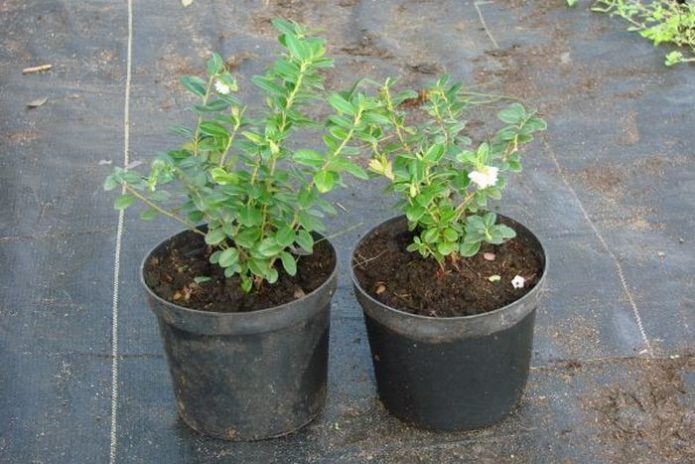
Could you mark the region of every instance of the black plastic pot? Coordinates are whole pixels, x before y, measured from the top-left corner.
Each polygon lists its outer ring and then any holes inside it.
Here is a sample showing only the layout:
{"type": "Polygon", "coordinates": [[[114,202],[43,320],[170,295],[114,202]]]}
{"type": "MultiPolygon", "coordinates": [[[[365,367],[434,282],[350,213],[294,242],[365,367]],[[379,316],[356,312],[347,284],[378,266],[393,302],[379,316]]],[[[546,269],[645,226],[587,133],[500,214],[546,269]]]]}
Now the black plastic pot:
{"type": "MultiPolygon", "coordinates": [[[[502,308],[474,316],[438,318],[415,315],[385,305],[373,298],[362,288],[353,271],[352,277],[357,298],[364,311],[379,396],[386,408],[402,420],[427,429],[446,431],[470,429],[490,425],[503,419],[516,407],[523,393],[528,377],[532,348],[535,311],[544,281],[547,267],[544,249],[534,234],[518,222],[505,218],[507,224],[516,230],[518,239],[524,240],[536,250],[544,266],[542,275],[534,288],[520,299],[502,308]]],[[[378,232],[396,235],[407,229],[406,217],[397,217],[380,224],[365,235],[355,249],[369,236],[378,232]]]]}
{"type": "Polygon", "coordinates": [[[170,246],[184,246],[192,241],[193,232],[185,231],[161,243],[146,257],[141,269],[142,282],[146,290],[150,308],[156,314],[173,383],[178,413],[185,423],[200,433],[228,440],[245,441],[276,437],[290,433],[307,424],[320,413],[326,398],[330,308],[330,301],[336,287],[336,269],[319,288],[303,297],[283,305],[257,311],[237,313],[220,313],[195,310],[173,304],[157,296],[145,282],[144,267],[150,257],[160,255],[170,246]]]}

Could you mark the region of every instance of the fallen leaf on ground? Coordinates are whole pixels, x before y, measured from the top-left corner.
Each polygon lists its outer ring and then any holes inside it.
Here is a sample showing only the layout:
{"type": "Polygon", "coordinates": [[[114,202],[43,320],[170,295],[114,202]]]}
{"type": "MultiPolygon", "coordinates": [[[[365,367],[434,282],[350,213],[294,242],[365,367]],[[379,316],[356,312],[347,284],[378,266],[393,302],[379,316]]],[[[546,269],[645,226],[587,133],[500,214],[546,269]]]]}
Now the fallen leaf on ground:
{"type": "Polygon", "coordinates": [[[31,109],[32,108],[37,108],[43,105],[47,102],[47,97],[43,97],[32,101],[28,103],[27,104],[26,106],[31,109]]]}

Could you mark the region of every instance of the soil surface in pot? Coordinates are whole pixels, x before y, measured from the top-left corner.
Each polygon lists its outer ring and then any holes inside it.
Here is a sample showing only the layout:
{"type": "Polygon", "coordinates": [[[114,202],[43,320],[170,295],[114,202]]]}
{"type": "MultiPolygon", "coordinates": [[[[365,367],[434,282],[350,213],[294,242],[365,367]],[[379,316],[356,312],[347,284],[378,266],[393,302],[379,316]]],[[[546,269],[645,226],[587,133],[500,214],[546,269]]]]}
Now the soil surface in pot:
{"type": "Polygon", "coordinates": [[[269,308],[287,303],[299,298],[315,290],[329,278],[335,266],[335,256],[330,246],[324,241],[316,242],[313,255],[299,257],[297,274],[293,277],[286,274],[281,268],[281,264],[276,264],[280,277],[276,283],[271,285],[264,282],[262,286],[244,294],[240,287],[239,277],[225,278],[222,268],[209,262],[209,257],[213,250],[198,236],[188,236],[185,243],[170,243],[165,250],[147,261],[144,272],[146,284],[160,297],[172,303],[193,309],[215,312],[245,312],[269,308]],[[194,282],[196,277],[209,277],[210,281],[198,283],[194,282]]]}
{"type": "Polygon", "coordinates": [[[379,301],[391,307],[418,315],[434,317],[450,317],[474,315],[500,308],[522,297],[535,286],[543,271],[542,261],[529,241],[519,237],[500,245],[483,244],[480,252],[472,258],[459,258],[455,263],[447,259],[443,271],[433,258],[425,259],[417,253],[408,252],[406,248],[412,240],[412,233],[405,231],[394,236],[392,232],[378,232],[365,239],[356,251],[353,263],[355,274],[362,288],[379,301]],[[511,282],[517,275],[526,279],[523,288],[515,289],[511,282]],[[491,281],[490,276],[500,276],[499,280],[491,281]]]}

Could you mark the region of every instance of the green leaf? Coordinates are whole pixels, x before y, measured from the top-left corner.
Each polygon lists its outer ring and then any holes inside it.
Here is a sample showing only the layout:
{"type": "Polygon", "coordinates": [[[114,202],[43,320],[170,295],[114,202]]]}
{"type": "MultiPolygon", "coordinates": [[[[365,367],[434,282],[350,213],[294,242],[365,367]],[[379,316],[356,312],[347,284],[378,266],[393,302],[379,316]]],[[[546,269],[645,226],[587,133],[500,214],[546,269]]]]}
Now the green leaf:
{"type": "Polygon", "coordinates": [[[495,230],[505,239],[510,239],[516,237],[516,233],[515,230],[503,224],[500,224],[495,227],[495,230]]]}
{"type": "Polygon", "coordinates": [[[220,167],[217,167],[210,170],[211,176],[214,182],[221,185],[233,185],[238,183],[239,179],[238,175],[235,173],[228,173],[225,169],[220,167]]]}
{"type": "Polygon", "coordinates": [[[155,219],[158,215],[157,211],[151,208],[145,210],[140,213],[140,219],[146,221],[155,219]]]}
{"type": "Polygon", "coordinates": [[[533,132],[539,131],[543,131],[547,129],[547,125],[546,121],[542,119],[537,117],[533,117],[526,121],[523,126],[522,130],[524,134],[529,134],[533,132]]]}
{"type": "Polygon", "coordinates": [[[279,278],[279,274],[277,270],[273,267],[268,269],[265,275],[266,279],[269,284],[274,284],[279,278]]]}
{"type": "Polygon", "coordinates": [[[284,248],[277,243],[276,239],[272,237],[268,237],[261,242],[258,247],[258,251],[262,256],[269,257],[273,257],[279,254],[284,248]]]}
{"type": "Polygon", "coordinates": [[[108,191],[112,190],[120,185],[120,182],[119,182],[115,179],[113,175],[109,175],[105,180],[104,185],[104,190],[108,191]]]}
{"type": "Polygon", "coordinates": [[[239,262],[239,251],[235,248],[231,247],[226,249],[221,252],[218,259],[218,263],[221,267],[226,268],[233,266],[239,262]]]}
{"type": "Polygon", "coordinates": [[[180,79],[181,84],[188,90],[193,93],[201,97],[204,97],[206,93],[207,82],[200,78],[196,76],[185,76],[180,79]]]}
{"type": "Polygon", "coordinates": [[[217,245],[226,239],[226,235],[222,228],[217,228],[208,231],[205,236],[205,242],[209,245],[217,245]]]}
{"type": "Polygon", "coordinates": [[[264,144],[264,140],[263,137],[255,133],[247,131],[243,131],[242,134],[243,136],[256,145],[260,145],[264,144]]]}
{"type": "Polygon", "coordinates": [[[305,43],[300,40],[295,34],[291,33],[285,33],[284,37],[287,48],[293,56],[303,61],[309,58],[309,50],[305,43]]]}
{"type": "Polygon", "coordinates": [[[432,163],[437,163],[443,157],[445,150],[444,144],[433,144],[427,151],[424,157],[426,160],[432,163]]]}
{"type": "Polygon", "coordinates": [[[331,95],[328,99],[328,103],[340,113],[345,113],[351,115],[355,115],[356,111],[355,107],[341,96],[336,93],[331,95]]]}
{"type": "Polygon", "coordinates": [[[214,52],[211,57],[208,61],[207,66],[208,75],[212,76],[218,74],[224,70],[224,62],[220,55],[214,52]]]}
{"type": "Polygon", "coordinates": [[[489,212],[484,215],[482,219],[484,224],[486,228],[492,228],[495,224],[497,219],[497,215],[493,212],[489,212]]]}
{"type": "Polygon", "coordinates": [[[217,250],[211,254],[209,258],[209,262],[213,264],[217,264],[219,262],[219,258],[221,254],[221,250],[217,250]]]}
{"type": "Polygon", "coordinates": [[[469,150],[464,150],[462,151],[456,155],[456,160],[462,163],[469,163],[473,164],[476,160],[476,156],[474,152],[469,150]]]}
{"type": "Polygon", "coordinates": [[[211,278],[207,276],[196,276],[195,278],[194,276],[194,281],[196,284],[200,284],[205,283],[211,281],[211,278]]]}
{"type": "Polygon", "coordinates": [[[293,160],[300,164],[312,167],[319,167],[323,165],[324,161],[324,156],[318,152],[314,150],[308,149],[300,149],[292,154],[293,160]]]}
{"type": "Polygon", "coordinates": [[[470,228],[474,230],[484,230],[485,228],[486,227],[482,217],[476,215],[472,215],[467,217],[466,222],[468,228],[470,228]]]}
{"type": "Polygon", "coordinates": [[[292,23],[282,19],[276,18],[271,21],[274,28],[280,32],[284,34],[296,34],[296,30],[294,25],[292,23]]]}
{"type": "Polygon", "coordinates": [[[295,233],[293,229],[286,225],[280,228],[277,232],[275,237],[278,244],[284,248],[291,245],[295,240],[295,233]]]}
{"type": "Polygon", "coordinates": [[[356,177],[360,179],[367,180],[369,177],[366,171],[362,167],[351,161],[347,159],[335,159],[330,165],[330,167],[339,170],[343,170],[356,177]]]}
{"type": "Polygon", "coordinates": [[[318,191],[322,193],[326,193],[333,189],[338,178],[338,174],[332,171],[324,170],[325,171],[320,171],[314,175],[314,181],[318,191]]]}
{"type": "Polygon", "coordinates": [[[513,103],[508,107],[498,113],[497,117],[502,121],[509,124],[517,124],[521,122],[527,116],[525,108],[521,104],[517,103],[513,103]]]}
{"type": "Polygon", "coordinates": [[[318,199],[317,202],[318,205],[321,210],[330,215],[336,215],[337,211],[333,205],[327,201],[326,201],[322,199],[318,199]]]}
{"type": "Polygon", "coordinates": [[[426,209],[418,204],[412,204],[407,207],[406,212],[406,216],[409,222],[416,222],[423,216],[426,211],[426,209]]]}
{"type": "Polygon", "coordinates": [[[245,228],[233,237],[235,243],[239,246],[249,249],[254,246],[255,242],[259,239],[260,235],[260,228],[257,227],[245,228]]]}
{"type": "Polygon", "coordinates": [[[314,242],[313,238],[310,233],[303,229],[298,231],[296,238],[296,242],[302,249],[308,253],[313,253],[313,248],[314,242]]]}
{"type": "Polygon", "coordinates": [[[457,247],[458,247],[456,243],[446,242],[440,242],[437,246],[437,250],[441,255],[446,256],[447,256],[455,251],[456,251],[457,247]]]}
{"type": "Polygon", "coordinates": [[[439,231],[435,228],[430,228],[432,229],[428,229],[422,234],[422,238],[424,242],[429,243],[433,243],[437,241],[439,236],[439,231]]]}
{"type": "Polygon", "coordinates": [[[114,208],[117,210],[125,210],[128,206],[132,205],[136,198],[131,195],[127,193],[119,196],[114,202],[114,208]]]}
{"type": "Polygon", "coordinates": [[[263,220],[263,216],[260,210],[246,204],[239,212],[239,221],[242,225],[247,226],[256,226],[261,224],[263,220]]]}
{"type": "Polygon", "coordinates": [[[280,255],[281,260],[283,267],[287,273],[291,276],[296,275],[297,269],[297,264],[295,258],[289,253],[283,251],[280,255]]]}
{"type": "Polygon", "coordinates": [[[282,59],[275,61],[273,66],[274,70],[284,78],[284,79],[294,83],[295,82],[300,71],[299,67],[293,63],[282,59]]]}
{"type": "Polygon", "coordinates": [[[454,241],[458,240],[459,236],[457,232],[453,229],[451,228],[447,228],[443,230],[443,235],[446,240],[450,242],[454,242],[454,241]]]}
{"type": "Polygon", "coordinates": [[[363,114],[364,121],[375,124],[380,125],[388,126],[392,125],[391,120],[387,117],[381,114],[374,111],[370,111],[363,114]]]}
{"type": "Polygon", "coordinates": [[[325,225],[318,218],[306,211],[299,211],[299,223],[301,227],[307,230],[316,231],[321,231],[325,230],[325,225]]]}
{"type": "Polygon", "coordinates": [[[464,257],[471,257],[478,253],[480,249],[481,245],[481,241],[472,242],[468,242],[464,241],[459,248],[459,254],[464,257]]]}
{"type": "Polygon", "coordinates": [[[264,77],[260,76],[252,76],[251,80],[253,84],[272,95],[281,96],[287,93],[286,89],[272,81],[264,77]]]}
{"type": "Polygon", "coordinates": [[[211,136],[217,138],[228,138],[229,134],[228,130],[221,124],[213,121],[205,121],[200,124],[200,130],[203,134],[211,136]]]}

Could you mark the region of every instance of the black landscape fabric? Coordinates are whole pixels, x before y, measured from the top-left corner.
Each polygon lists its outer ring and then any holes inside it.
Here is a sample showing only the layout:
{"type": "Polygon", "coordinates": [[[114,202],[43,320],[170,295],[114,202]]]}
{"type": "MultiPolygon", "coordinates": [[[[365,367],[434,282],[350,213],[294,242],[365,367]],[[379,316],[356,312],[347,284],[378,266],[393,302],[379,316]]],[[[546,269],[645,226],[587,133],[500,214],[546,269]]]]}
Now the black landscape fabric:
{"type": "Polygon", "coordinates": [[[234,66],[246,97],[255,95],[248,79],[268,65],[278,47],[269,19],[284,16],[324,30],[337,67],[328,74],[327,87],[337,89],[348,86],[356,75],[401,76],[404,84],[417,87],[445,71],[481,90],[517,96],[537,107],[549,123],[549,131],[526,150],[524,172],[512,179],[499,210],[527,224],[544,242],[550,263],[546,292],[538,312],[530,382],[521,406],[509,419],[494,427],[470,432],[437,434],[412,428],[388,415],[377,399],[362,313],[354,297],[347,270],[351,246],[370,227],[395,214],[381,184],[354,180],[331,196],[341,214],[328,220],[331,231],[348,230],[334,239],[340,264],[339,287],[333,301],[328,403],[321,417],[301,432],[277,440],[231,444],[201,437],[177,420],[170,381],[153,315],[147,310],[137,271],[142,258],[156,243],[180,229],[169,221],[139,222],[136,210],[127,212],[120,230],[112,196],[101,191],[104,175],[124,162],[128,15],[128,1],[7,1],[0,2],[3,46],[0,50],[0,134],[0,437],[0,461],[7,464],[44,463],[404,463],[621,463],[694,462],[695,362],[693,358],[695,316],[694,243],[695,213],[695,67],[663,67],[664,49],[625,31],[625,23],[581,8],[567,9],[563,1],[434,1],[356,0],[306,1],[196,0],[187,8],[179,1],[133,1],[128,154],[131,162],[145,162],[176,143],[167,128],[192,121],[188,98],[176,79],[202,69],[210,52],[218,51],[234,66]],[[23,75],[23,68],[50,63],[52,69],[23,75]],[[114,288],[114,263],[118,262],[121,275],[114,288]]]}

